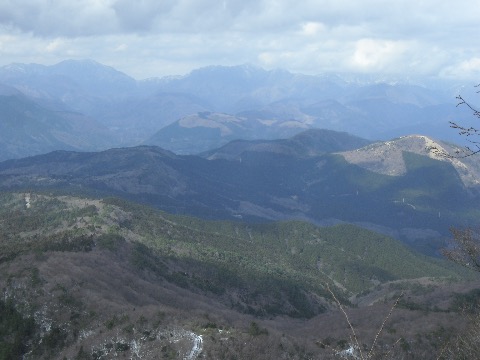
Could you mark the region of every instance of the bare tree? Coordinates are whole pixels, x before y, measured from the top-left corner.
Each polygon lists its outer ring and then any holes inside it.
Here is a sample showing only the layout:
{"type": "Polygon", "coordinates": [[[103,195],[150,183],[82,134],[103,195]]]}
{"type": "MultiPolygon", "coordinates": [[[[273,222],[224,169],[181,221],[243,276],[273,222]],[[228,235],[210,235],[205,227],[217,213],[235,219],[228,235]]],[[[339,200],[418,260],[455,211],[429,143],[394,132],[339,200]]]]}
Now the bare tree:
{"type": "MultiPolygon", "coordinates": [[[[460,135],[465,137],[470,144],[466,146],[463,150],[457,150],[454,155],[449,156],[462,158],[478,154],[480,151],[480,141],[475,137],[480,135],[480,129],[476,127],[472,126],[467,127],[460,124],[454,121],[450,121],[450,127],[457,130],[460,135]]],[[[468,108],[472,113],[475,118],[480,119],[480,111],[476,108],[469,102],[464,99],[460,94],[455,98],[458,100],[457,107],[463,106],[468,108]]],[[[479,88],[480,84],[478,84],[474,87],[479,88]]],[[[480,94],[480,90],[476,92],[480,94]]]]}
{"type": "MultiPolygon", "coordinates": [[[[450,228],[453,237],[448,247],[441,251],[445,257],[461,265],[480,272],[480,229],[465,228],[467,229],[450,228]]],[[[472,146],[466,146],[463,151],[458,150],[454,154],[446,154],[446,156],[453,157],[468,157],[480,153],[480,141],[471,137],[480,136],[480,128],[471,126],[467,127],[461,125],[456,122],[450,121],[450,127],[458,130],[460,135],[465,136],[472,146]]],[[[462,106],[466,106],[472,113],[474,117],[480,120],[480,112],[460,95],[455,98],[459,101],[457,107],[462,106]]],[[[474,87],[480,88],[480,83],[474,87]]],[[[480,90],[476,92],[480,93],[480,90]]]]}
{"type": "MultiPolygon", "coordinates": [[[[452,153],[448,152],[442,148],[439,148],[435,146],[427,147],[427,150],[432,152],[439,156],[447,158],[465,158],[480,153],[480,140],[475,136],[480,136],[480,128],[475,126],[465,126],[455,121],[450,121],[449,123],[451,128],[456,129],[460,135],[464,137],[469,144],[462,148],[458,148],[452,153]]],[[[480,111],[469,102],[462,96],[460,94],[455,98],[458,100],[457,107],[467,107],[471,111],[474,118],[480,119],[480,111]]],[[[474,87],[476,88],[480,88],[480,83],[474,87]]],[[[476,92],[480,94],[480,90],[476,92]]]]}

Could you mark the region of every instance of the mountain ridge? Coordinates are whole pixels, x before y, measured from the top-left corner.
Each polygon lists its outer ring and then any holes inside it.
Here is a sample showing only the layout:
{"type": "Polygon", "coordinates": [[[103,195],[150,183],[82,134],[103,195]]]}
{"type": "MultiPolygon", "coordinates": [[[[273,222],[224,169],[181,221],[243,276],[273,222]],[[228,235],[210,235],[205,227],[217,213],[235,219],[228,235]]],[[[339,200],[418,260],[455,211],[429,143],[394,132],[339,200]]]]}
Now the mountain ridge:
{"type": "MultiPolygon", "coordinates": [[[[31,188],[53,188],[58,187],[72,191],[88,191],[114,195],[156,206],[170,212],[189,214],[210,219],[242,219],[255,222],[270,220],[301,219],[320,224],[327,221],[367,224],[372,228],[384,228],[405,241],[429,253],[441,246],[450,226],[472,222],[480,211],[478,207],[478,188],[476,184],[467,188],[455,167],[448,161],[433,159],[421,153],[399,150],[401,165],[405,164],[407,171],[401,176],[386,175],[349,162],[340,152],[323,152],[313,147],[313,156],[307,156],[310,138],[303,136],[304,147],[299,146],[298,141],[272,142],[264,149],[258,147],[259,142],[253,142],[254,151],[250,151],[248,146],[235,150],[236,142],[230,155],[211,159],[190,155],[177,155],[154,146],[113,149],[96,153],[54,152],[50,154],[0,163],[0,189],[31,188]],[[271,151],[271,144],[280,145],[281,151],[271,151]]],[[[372,160],[367,151],[362,159],[372,160]]],[[[478,170],[478,162],[468,166],[478,170]]],[[[368,149],[378,147],[378,143],[365,147],[368,149]]],[[[323,137],[332,136],[327,131],[323,137]]],[[[344,133],[339,138],[349,138],[344,133]]],[[[413,139],[418,149],[418,140],[413,139]]],[[[333,146],[343,146],[341,142],[333,146]]]]}
{"type": "Polygon", "coordinates": [[[370,141],[345,133],[322,129],[311,129],[299,133],[286,139],[267,140],[263,139],[259,139],[255,141],[241,140],[232,141],[218,149],[208,151],[200,155],[210,160],[217,159],[239,160],[242,153],[246,151],[260,152],[264,151],[268,152],[283,153],[289,155],[301,157],[310,157],[319,155],[330,152],[338,152],[344,150],[355,149],[370,143],[370,141]]]}

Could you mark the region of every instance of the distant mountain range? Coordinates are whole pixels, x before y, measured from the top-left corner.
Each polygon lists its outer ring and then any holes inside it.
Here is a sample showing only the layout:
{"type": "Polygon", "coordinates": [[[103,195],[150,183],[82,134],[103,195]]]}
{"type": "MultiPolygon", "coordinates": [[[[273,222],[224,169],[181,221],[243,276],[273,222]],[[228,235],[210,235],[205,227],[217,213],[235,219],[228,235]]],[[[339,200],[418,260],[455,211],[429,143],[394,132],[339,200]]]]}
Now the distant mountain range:
{"type": "Polygon", "coordinates": [[[430,253],[440,246],[450,226],[476,221],[479,211],[478,161],[472,157],[466,160],[439,158],[427,148],[434,146],[450,151],[454,150],[450,145],[422,136],[412,136],[366,145],[368,141],[346,134],[329,131],[308,131],[290,139],[281,141],[232,142],[215,151],[207,152],[202,156],[180,156],[157,147],[145,146],[109,150],[96,153],[86,153],[59,151],[39,156],[0,163],[0,188],[4,190],[38,188],[62,188],[69,191],[117,195],[150,204],[173,213],[189,214],[212,219],[241,219],[249,221],[300,219],[319,224],[346,222],[354,223],[401,238],[425,252],[430,253]]]}
{"type": "Polygon", "coordinates": [[[466,109],[456,108],[455,97],[458,93],[452,84],[430,88],[411,84],[362,82],[332,75],[312,76],[291,73],[281,70],[268,71],[248,65],[228,67],[214,66],[198,69],[184,76],[136,80],[112,68],[90,60],[67,60],[51,66],[32,64],[11,64],[0,68],[0,89],[2,122],[8,122],[9,130],[0,133],[1,160],[43,153],[50,150],[75,150],[87,151],[144,144],[155,145],[184,154],[192,154],[213,149],[232,140],[246,140],[288,138],[306,129],[321,128],[347,132],[370,140],[387,139],[413,133],[419,133],[436,138],[448,140],[459,139],[447,123],[451,120],[463,121],[472,117],[466,109]],[[29,126],[42,135],[33,140],[23,121],[15,121],[17,114],[10,112],[21,94],[24,101],[29,103],[29,126]],[[46,112],[58,120],[45,122],[46,112]],[[86,125],[84,134],[78,132],[78,124],[86,125]],[[9,143],[13,134],[14,144],[9,143]]]}

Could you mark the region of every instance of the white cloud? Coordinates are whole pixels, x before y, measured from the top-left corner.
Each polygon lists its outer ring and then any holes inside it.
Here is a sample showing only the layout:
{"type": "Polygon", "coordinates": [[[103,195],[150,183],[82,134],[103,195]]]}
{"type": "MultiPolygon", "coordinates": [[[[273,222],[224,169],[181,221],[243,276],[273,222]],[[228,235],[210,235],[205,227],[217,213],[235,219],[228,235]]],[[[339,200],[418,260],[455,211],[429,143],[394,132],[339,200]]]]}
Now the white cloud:
{"type": "Polygon", "coordinates": [[[48,43],[45,48],[46,51],[49,52],[53,52],[57,51],[63,47],[65,42],[61,39],[57,38],[48,43]]]}
{"type": "Polygon", "coordinates": [[[355,43],[355,50],[352,57],[352,67],[363,71],[384,70],[390,66],[398,63],[399,60],[408,49],[408,45],[404,42],[398,41],[367,39],[361,39],[355,43]]]}

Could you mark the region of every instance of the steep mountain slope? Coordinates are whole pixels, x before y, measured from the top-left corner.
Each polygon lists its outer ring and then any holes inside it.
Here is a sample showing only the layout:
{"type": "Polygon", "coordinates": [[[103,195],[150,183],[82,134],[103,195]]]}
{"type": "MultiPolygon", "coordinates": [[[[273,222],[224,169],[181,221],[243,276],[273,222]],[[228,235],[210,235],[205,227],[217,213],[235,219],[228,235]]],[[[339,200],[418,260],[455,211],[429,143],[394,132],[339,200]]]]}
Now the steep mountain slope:
{"type": "MultiPolygon", "coordinates": [[[[475,222],[479,213],[477,184],[465,183],[453,164],[409,151],[401,151],[400,160],[392,156],[392,169],[405,163],[406,171],[400,176],[382,174],[351,163],[340,153],[326,153],[315,156],[299,156],[295,152],[243,151],[232,160],[218,159],[209,160],[196,156],[179,156],[156,147],[142,147],[116,149],[95,153],[54,152],[46,155],[0,163],[0,189],[46,187],[98,192],[117,195],[148,203],[171,212],[192,214],[206,218],[223,219],[241,218],[251,221],[302,219],[321,224],[345,221],[380,230],[409,242],[430,253],[443,244],[442,236],[448,235],[450,226],[475,222]]],[[[380,163],[390,161],[390,157],[378,159],[374,168],[388,167],[380,163]]],[[[308,152],[308,141],[305,141],[303,152],[308,152]]],[[[364,158],[375,160],[367,154],[364,158]]],[[[413,145],[418,141],[412,136],[413,145]]],[[[369,145],[368,149],[379,145],[369,145]]]]}
{"type": "MultiPolygon", "coordinates": [[[[174,358],[215,358],[222,355],[256,359],[301,358],[324,358],[315,342],[328,338],[330,342],[348,338],[340,312],[336,312],[325,283],[346,303],[345,295],[373,288],[392,280],[401,280],[389,284],[412,294],[429,294],[437,287],[442,288],[442,277],[460,277],[466,275],[445,263],[414,254],[394,240],[351,226],[321,228],[298,222],[258,225],[224,222],[206,222],[193,218],[173,216],[159,211],[113,199],[96,199],[27,192],[0,194],[0,285],[3,295],[0,301],[0,349],[5,356],[41,359],[135,357],[145,359],[174,358]],[[432,276],[426,286],[416,277],[432,276]]],[[[404,334],[407,342],[431,349],[435,345],[428,342],[432,325],[455,324],[454,303],[434,301],[443,309],[430,315],[422,310],[399,310],[399,318],[388,326],[402,328],[405,322],[418,320],[415,334],[404,334]],[[428,319],[430,327],[422,325],[428,319]]],[[[371,327],[372,310],[385,312],[383,301],[390,301],[390,296],[383,294],[378,305],[356,311],[360,317],[368,315],[369,321],[359,320],[356,326],[371,327]]],[[[393,342],[395,337],[386,334],[386,341],[393,342]]],[[[366,332],[368,340],[374,335],[371,330],[366,332]]]]}
{"type": "Polygon", "coordinates": [[[37,104],[21,94],[14,94],[10,95],[0,95],[0,160],[29,156],[60,149],[77,150],[97,150],[108,147],[112,142],[112,137],[108,131],[92,119],[77,113],[52,111],[37,104]]]}

